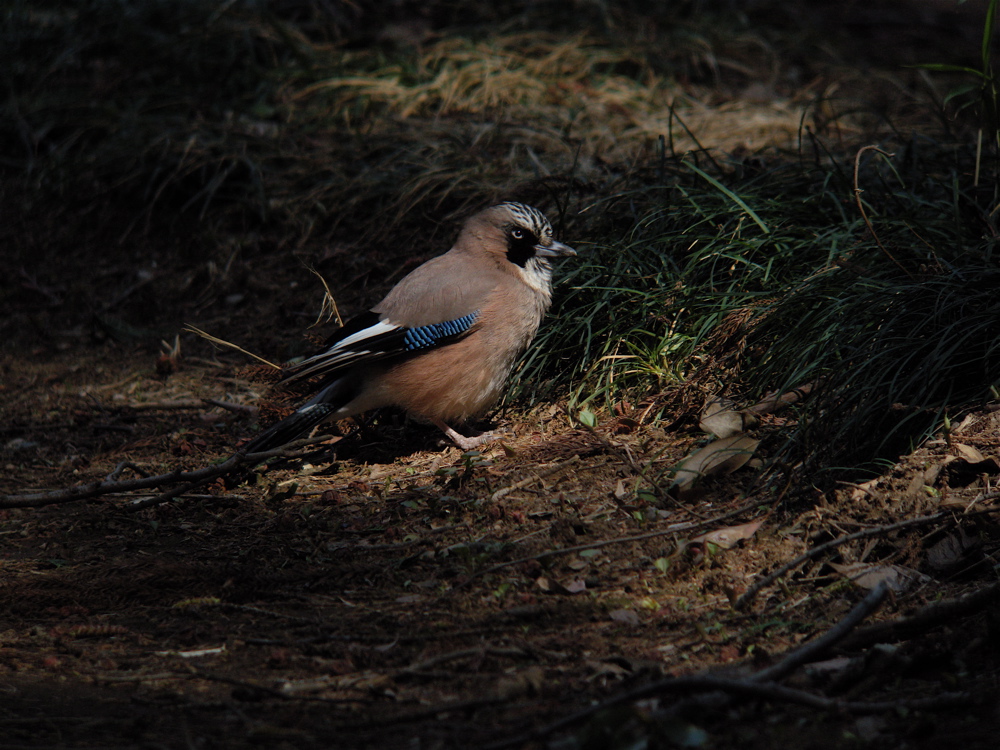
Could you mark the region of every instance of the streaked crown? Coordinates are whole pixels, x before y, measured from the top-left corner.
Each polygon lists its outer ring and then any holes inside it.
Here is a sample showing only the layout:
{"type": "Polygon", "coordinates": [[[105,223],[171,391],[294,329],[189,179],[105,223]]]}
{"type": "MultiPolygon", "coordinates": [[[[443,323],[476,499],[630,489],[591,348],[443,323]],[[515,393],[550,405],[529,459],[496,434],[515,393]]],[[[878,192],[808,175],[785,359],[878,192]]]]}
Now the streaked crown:
{"type": "Polygon", "coordinates": [[[537,209],[522,203],[512,202],[498,204],[509,211],[515,223],[527,230],[536,237],[540,244],[547,245],[552,241],[553,235],[552,227],[546,216],[537,209]]]}

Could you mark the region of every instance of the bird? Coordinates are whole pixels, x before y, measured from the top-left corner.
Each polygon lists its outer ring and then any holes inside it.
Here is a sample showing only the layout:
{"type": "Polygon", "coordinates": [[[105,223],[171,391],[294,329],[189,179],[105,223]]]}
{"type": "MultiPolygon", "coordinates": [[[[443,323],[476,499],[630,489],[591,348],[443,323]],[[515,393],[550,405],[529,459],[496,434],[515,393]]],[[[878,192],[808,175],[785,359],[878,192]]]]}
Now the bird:
{"type": "Polygon", "coordinates": [[[552,299],[552,260],[577,254],[573,248],[554,239],[551,224],[541,211],[523,203],[504,202],[476,213],[465,222],[452,248],[443,254],[426,261],[401,279],[377,305],[347,321],[314,355],[284,367],[279,386],[306,382],[314,395],[291,414],[263,431],[240,450],[244,455],[270,451],[307,434],[323,422],[344,419],[382,407],[395,406],[420,419],[433,423],[457,446],[467,452],[497,437],[491,433],[464,436],[452,426],[482,415],[499,399],[516,361],[533,340],[552,299]]]}

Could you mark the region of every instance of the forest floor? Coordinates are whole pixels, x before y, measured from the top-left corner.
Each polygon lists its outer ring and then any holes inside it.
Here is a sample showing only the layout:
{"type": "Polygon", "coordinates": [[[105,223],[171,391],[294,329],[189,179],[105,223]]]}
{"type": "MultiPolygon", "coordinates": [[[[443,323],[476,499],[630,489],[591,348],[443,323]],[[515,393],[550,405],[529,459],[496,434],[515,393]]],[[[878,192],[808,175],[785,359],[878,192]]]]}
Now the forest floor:
{"type": "MultiPolygon", "coordinates": [[[[665,401],[655,392],[602,414],[592,430],[573,425],[562,402],[509,406],[491,418],[508,433],[475,455],[441,443],[437,430],[391,417],[312,447],[241,484],[215,483],[172,498],[149,489],[21,508],[11,498],[102,480],[198,469],[227,458],[253,430],[266,385],[255,381],[245,358],[187,336],[179,354],[111,330],[84,304],[66,306],[78,285],[101,285],[112,273],[103,252],[108,236],[81,236],[62,288],[49,287],[27,267],[2,269],[19,291],[6,298],[4,315],[19,326],[0,353],[3,492],[9,497],[0,514],[0,748],[427,748],[854,747],[993,748],[1000,719],[996,560],[1000,531],[991,514],[1000,499],[1000,412],[983,409],[898,460],[880,476],[831,488],[758,486],[755,465],[705,481],[695,497],[637,497],[626,490],[643,471],[661,475],[704,441],[694,413],[651,419],[665,401]],[[803,663],[786,660],[789,652],[825,638],[803,663]],[[849,620],[857,606],[866,606],[864,623],[849,620]]],[[[298,336],[309,322],[289,311],[289,300],[309,279],[300,261],[275,254],[255,258],[206,303],[171,240],[146,238],[159,261],[155,276],[121,292],[128,304],[153,306],[176,324],[161,327],[168,345],[186,321],[267,352],[276,338],[298,336]]],[[[33,243],[54,237],[70,248],[59,226],[35,226],[33,243]]],[[[376,301],[373,289],[346,295],[348,308],[376,301]]],[[[910,45],[919,49],[925,26],[914,25],[910,45]]],[[[881,21],[866,38],[874,45],[887,28],[881,21]]],[[[761,431],[786,417],[764,414],[761,431]]]]}

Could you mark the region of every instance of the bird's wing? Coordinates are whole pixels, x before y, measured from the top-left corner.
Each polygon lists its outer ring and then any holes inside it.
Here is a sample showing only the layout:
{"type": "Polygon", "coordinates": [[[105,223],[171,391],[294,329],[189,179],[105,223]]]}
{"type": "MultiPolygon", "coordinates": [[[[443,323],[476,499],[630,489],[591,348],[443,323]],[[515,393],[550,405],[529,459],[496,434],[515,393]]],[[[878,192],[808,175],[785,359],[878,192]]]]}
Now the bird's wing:
{"type": "Polygon", "coordinates": [[[350,320],[327,340],[322,350],[310,357],[286,368],[282,384],[314,377],[328,377],[353,366],[422,352],[451,343],[469,334],[473,329],[490,294],[497,284],[496,273],[462,270],[468,264],[456,263],[452,252],[423,264],[401,280],[385,299],[371,310],[350,320]]]}
{"type": "Polygon", "coordinates": [[[413,327],[402,326],[375,312],[367,312],[353,319],[335,334],[322,351],[300,362],[286,368],[281,384],[286,384],[306,378],[322,376],[327,377],[355,365],[369,363],[410,353],[415,354],[428,349],[445,345],[462,337],[470,332],[480,315],[480,310],[475,310],[459,318],[413,327]]]}
{"type": "Polygon", "coordinates": [[[482,308],[494,289],[504,281],[504,275],[493,262],[476,254],[453,249],[447,253],[429,260],[404,277],[373,310],[395,322],[408,327],[417,327],[460,318],[482,308]]]}

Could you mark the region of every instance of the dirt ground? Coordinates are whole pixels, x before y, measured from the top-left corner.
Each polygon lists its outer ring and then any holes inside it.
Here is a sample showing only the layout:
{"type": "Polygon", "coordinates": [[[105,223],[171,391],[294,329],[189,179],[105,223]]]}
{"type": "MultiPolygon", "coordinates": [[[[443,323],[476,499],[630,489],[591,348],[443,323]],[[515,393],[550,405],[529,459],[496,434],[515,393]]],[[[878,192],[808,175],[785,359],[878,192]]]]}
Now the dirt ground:
{"type": "MultiPolygon", "coordinates": [[[[954,597],[987,597],[959,614],[943,612],[904,634],[875,636],[822,654],[821,663],[796,672],[787,684],[832,700],[871,705],[866,709],[806,708],[761,694],[737,703],[688,702],[675,717],[655,719],[677,700],[667,687],[633,704],[587,716],[555,733],[577,732],[586,747],[626,747],[628,738],[652,731],[659,745],[844,747],[887,740],[908,747],[987,747],[998,717],[994,574],[997,528],[982,511],[995,502],[996,455],[1000,437],[1000,412],[975,415],[945,439],[924,447],[875,481],[822,496],[806,487],[753,492],[753,469],[708,484],[701,499],[652,507],[623,491],[639,466],[672,465],[698,437],[641,423],[642,405],[591,432],[571,429],[558,406],[548,405],[504,419],[514,436],[472,458],[440,445],[433,429],[386,423],[335,443],[336,459],[310,458],[267,473],[255,486],[220,487],[136,510],[150,492],[2,512],[2,704],[3,747],[397,747],[544,746],[551,736],[530,740],[531,731],[667,676],[711,674],[747,679],[789,650],[822,635],[864,597],[865,587],[851,584],[831,565],[870,564],[864,572],[897,588],[873,619],[889,622],[954,597]],[[739,612],[732,601],[763,575],[823,541],[936,512],[944,515],[916,528],[876,533],[805,562],[739,612]],[[696,541],[705,532],[734,528],[755,519],[764,523],[730,550],[696,541]]],[[[125,460],[151,473],[198,467],[227,454],[235,436],[247,433],[247,418],[197,400],[251,401],[255,391],[233,365],[191,361],[170,375],[157,375],[153,356],[138,359],[111,346],[36,362],[6,357],[3,408],[21,435],[5,443],[5,485],[18,493],[106,476],[125,460]]]]}
{"type": "MultiPolygon", "coordinates": [[[[632,490],[641,472],[659,477],[705,439],[689,413],[652,423],[658,395],[602,415],[593,431],[573,427],[559,401],[492,415],[509,436],[472,456],[440,443],[437,430],[389,416],[232,487],[218,482],[171,499],[159,497],[165,487],[29,508],[0,505],[0,748],[660,748],[664,747],[957,748],[995,747],[1000,710],[996,561],[1000,532],[990,512],[1000,499],[1000,412],[983,409],[874,477],[822,492],[808,482],[779,488],[760,481],[757,465],[708,481],[694,499],[637,497],[632,490]],[[881,583],[889,592],[866,617],[799,665],[782,661],[788,653],[828,634],[881,583]],[[751,586],[798,559],[788,571],[753,594],[751,586]],[[785,664],[779,679],[754,678],[765,669],[785,664]]],[[[184,231],[134,251],[157,260],[155,278],[138,280],[105,258],[103,236],[82,236],[59,289],[4,262],[13,291],[5,297],[0,387],[2,491],[8,498],[100,480],[197,469],[225,459],[252,430],[266,385],[252,380],[244,358],[184,334],[179,355],[163,354],[180,327],[165,323],[152,339],[113,329],[86,305],[94,284],[117,290],[122,308],[156,310],[166,320],[247,333],[257,352],[275,352],[278,340],[310,324],[289,300],[309,276],[299,263],[261,255],[225,285],[185,274],[184,231]]],[[[376,298],[381,280],[340,300],[355,308],[376,298]]],[[[26,245],[43,247],[61,228],[35,225],[26,245]]],[[[785,417],[767,414],[756,432],[766,460],[768,429],[785,417]]]]}

